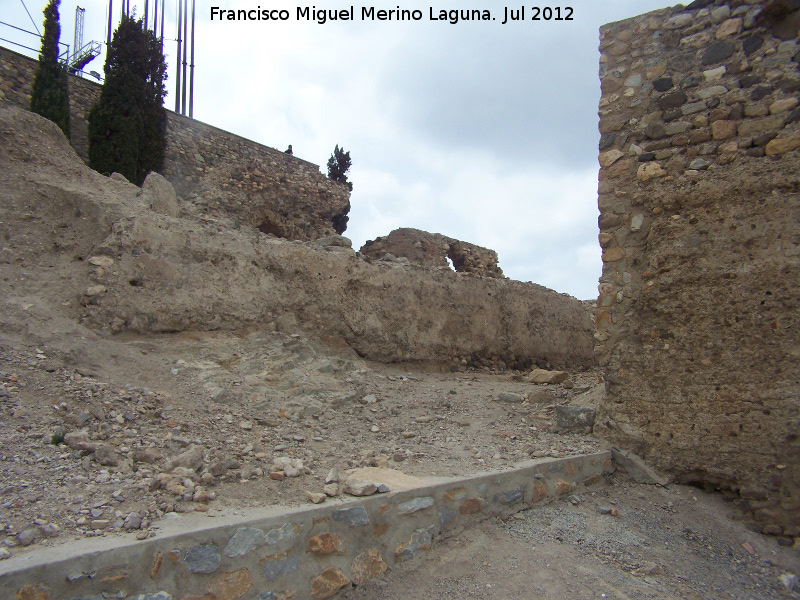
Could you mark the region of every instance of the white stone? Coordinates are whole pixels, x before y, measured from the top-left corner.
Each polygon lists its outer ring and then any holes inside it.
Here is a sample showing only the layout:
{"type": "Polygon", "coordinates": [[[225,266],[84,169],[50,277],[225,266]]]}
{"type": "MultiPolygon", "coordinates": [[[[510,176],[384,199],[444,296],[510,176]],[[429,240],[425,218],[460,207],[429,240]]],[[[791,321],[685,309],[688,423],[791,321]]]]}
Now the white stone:
{"type": "Polygon", "coordinates": [[[668,30],[673,30],[683,28],[691,25],[693,21],[693,17],[691,13],[682,13],[672,17],[665,22],[664,28],[668,30]]]}
{"type": "Polygon", "coordinates": [[[703,72],[705,79],[710,82],[720,80],[724,76],[727,71],[727,67],[723,65],[714,69],[707,70],[703,72]]]}

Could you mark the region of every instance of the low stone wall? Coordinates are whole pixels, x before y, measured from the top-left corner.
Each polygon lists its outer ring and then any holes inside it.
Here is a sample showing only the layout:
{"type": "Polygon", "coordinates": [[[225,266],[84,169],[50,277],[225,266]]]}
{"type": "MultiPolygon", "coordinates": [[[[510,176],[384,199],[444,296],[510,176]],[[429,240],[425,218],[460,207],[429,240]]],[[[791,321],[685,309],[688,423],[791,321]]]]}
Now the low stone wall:
{"type": "Polygon", "coordinates": [[[458,272],[498,278],[504,278],[503,272],[498,265],[498,257],[495,251],[441,235],[410,228],[401,228],[393,231],[387,236],[368,241],[360,248],[360,253],[369,260],[383,259],[387,254],[408,259],[413,264],[426,267],[439,267],[448,268],[448,257],[452,262],[453,268],[458,272]]]}
{"type": "Polygon", "coordinates": [[[798,286],[800,279],[800,131],[799,10],[778,10],[778,2],[715,1],[664,9],[601,28],[601,63],[599,220],[603,262],[596,319],[596,353],[606,374],[608,398],[599,411],[596,430],[681,480],[735,491],[741,518],[755,518],[762,532],[788,536],[800,536],[800,417],[798,286]]]}
{"type": "MultiPolygon", "coordinates": [[[[168,125],[166,155],[162,174],[171,182],[180,196],[194,201],[209,218],[226,217],[241,225],[258,227],[264,232],[291,239],[312,240],[335,234],[334,219],[344,217],[349,211],[349,190],[345,185],[332,181],[320,173],[319,166],[187,117],[168,111],[168,125]]],[[[29,110],[30,94],[37,61],[0,46],[0,103],[7,103],[29,110]]],[[[88,161],[88,113],[99,97],[101,86],[90,80],[70,75],[71,144],[83,161],[88,161]]]]}
{"type": "Polygon", "coordinates": [[[256,600],[324,600],[353,585],[359,586],[379,577],[393,565],[408,561],[429,550],[437,542],[491,515],[506,516],[554,498],[582,490],[597,483],[612,467],[610,452],[568,458],[531,461],[512,470],[443,481],[414,489],[304,508],[264,509],[245,519],[190,517],[164,522],[163,536],[138,542],[128,538],[94,539],[22,555],[0,562],[0,587],[23,600],[72,600],[113,597],[122,600],[184,600],[203,599],[256,600]]]}

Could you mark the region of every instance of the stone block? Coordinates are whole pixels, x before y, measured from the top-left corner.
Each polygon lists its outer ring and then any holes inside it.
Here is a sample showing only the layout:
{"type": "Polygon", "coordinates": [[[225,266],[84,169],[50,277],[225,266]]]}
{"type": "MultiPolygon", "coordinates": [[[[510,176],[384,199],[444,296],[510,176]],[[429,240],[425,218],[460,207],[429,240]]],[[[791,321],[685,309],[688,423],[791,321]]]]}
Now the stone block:
{"type": "Polygon", "coordinates": [[[310,538],[306,552],[322,556],[333,554],[341,555],[346,552],[346,544],[344,539],[335,534],[329,532],[323,534],[314,536],[310,538]]]}
{"type": "Polygon", "coordinates": [[[369,548],[354,558],[351,569],[353,582],[357,585],[363,585],[371,580],[379,577],[386,572],[388,566],[377,549],[373,548],[369,548]]]}
{"type": "Polygon", "coordinates": [[[221,600],[239,600],[245,596],[253,587],[253,579],[248,569],[244,568],[236,571],[222,573],[210,580],[206,585],[206,590],[215,598],[221,600]]]}
{"type": "Polygon", "coordinates": [[[596,414],[596,410],[593,408],[569,405],[560,405],[556,407],[556,425],[560,433],[574,432],[575,433],[589,433],[593,429],[596,414]]]}

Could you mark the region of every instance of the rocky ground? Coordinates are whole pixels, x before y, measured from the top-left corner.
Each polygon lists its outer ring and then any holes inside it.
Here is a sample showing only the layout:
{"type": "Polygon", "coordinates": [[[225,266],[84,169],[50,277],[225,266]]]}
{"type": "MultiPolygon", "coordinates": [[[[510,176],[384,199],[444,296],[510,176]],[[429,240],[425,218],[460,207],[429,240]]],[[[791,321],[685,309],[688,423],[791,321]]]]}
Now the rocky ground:
{"type": "Polygon", "coordinates": [[[395,566],[384,578],[347,592],[343,597],[352,600],[382,600],[464,598],[492,600],[507,598],[658,600],[766,600],[782,598],[800,598],[800,558],[796,548],[781,547],[778,540],[749,531],[740,521],[735,521],[733,507],[719,495],[684,486],[663,487],[633,483],[619,472],[606,486],[564,500],[516,514],[504,522],[495,519],[446,541],[419,560],[395,566]]]}
{"type": "Polygon", "coordinates": [[[332,349],[304,336],[252,331],[137,338],[96,338],[84,330],[94,348],[91,358],[83,355],[79,335],[61,336],[50,345],[12,336],[0,337],[0,500],[0,542],[3,556],[74,538],[124,533],[141,538],[156,534],[159,520],[168,512],[202,511],[212,515],[239,507],[310,502],[308,494],[340,494],[349,469],[365,466],[389,467],[417,477],[459,475],[506,467],[529,457],[562,456],[598,451],[603,444],[589,435],[554,432],[555,407],[579,398],[588,399],[598,383],[595,374],[575,374],[560,384],[535,384],[523,381],[520,372],[492,373],[487,369],[445,374],[366,362],[347,349],[332,349]],[[338,469],[342,483],[324,488],[330,470],[338,469]]]}

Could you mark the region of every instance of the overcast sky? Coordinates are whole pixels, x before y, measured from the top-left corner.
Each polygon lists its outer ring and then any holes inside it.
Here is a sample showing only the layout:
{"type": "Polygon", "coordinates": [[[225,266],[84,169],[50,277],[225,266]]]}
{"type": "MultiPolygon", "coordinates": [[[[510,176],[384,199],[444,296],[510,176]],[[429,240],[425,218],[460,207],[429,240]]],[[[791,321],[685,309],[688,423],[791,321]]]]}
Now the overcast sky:
{"type": "MultiPolygon", "coordinates": [[[[523,5],[489,0],[437,4],[380,2],[353,4],[355,21],[298,21],[297,8],[349,9],[350,3],[321,0],[309,6],[301,2],[244,0],[199,0],[196,5],[194,118],[281,150],[292,143],[295,155],[320,165],[323,172],[336,143],[351,153],[352,208],[346,233],[357,247],[398,227],[415,227],[495,249],[507,277],[537,283],[582,299],[596,298],[601,265],[597,236],[598,32],[600,25],[671,5],[663,0],[571,0],[573,21],[532,21],[532,5],[526,5],[526,21],[503,23],[506,6],[516,11],[523,5]],[[287,21],[211,21],[211,5],[226,9],[287,9],[290,17],[287,21]],[[420,21],[363,21],[360,9],[368,7],[421,10],[420,21]],[[453,8],[490,10],[495,20],[451,23],[429,17],[453,8]]],[[[86,11],[83,42],[106,39],[108,1],[80,0],[86,11]]],[[[34,29],[21,0],[0,0],[0,20],[25,29],[34,29]]],[[[62,42],[73,44],[75,4],[61,2],[62,42]]],[[[165,42],[169,72],[167,108],[174,108],[176,43],[165,42]]],[[[176,39],[177,0],[167,0],[165,38],[176,39]]],[[[39,30],[46,0],[24,0],[39,30]]],[[[21,36],[0,25],[0,37],[25,42],[21,36]]],[[[102,72],[102,56],[85,68],[102,72]]],[[[145,0],[131,0],[141,17],[145,0]]],[[[28,38],[28,45],[38,48],[39,40],[28,38]]],[[[122,0],[112,0],[117,14],[122,0]]]]}

